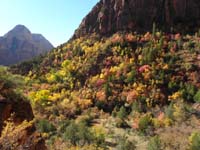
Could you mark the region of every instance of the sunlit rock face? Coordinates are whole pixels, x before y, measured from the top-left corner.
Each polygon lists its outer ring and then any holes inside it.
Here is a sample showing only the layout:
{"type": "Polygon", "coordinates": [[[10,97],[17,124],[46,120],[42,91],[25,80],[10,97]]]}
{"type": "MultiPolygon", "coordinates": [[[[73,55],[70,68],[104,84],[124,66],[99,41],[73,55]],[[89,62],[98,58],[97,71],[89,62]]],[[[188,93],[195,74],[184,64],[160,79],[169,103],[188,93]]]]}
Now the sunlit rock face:
{"type": "Polygon", "coordinates": [[[10,65],[22,62],[23,61],[29,60],[41,54],[43,54],[49,51],[53,48],[52,44],[47,40],[40,34],[33,34],[29,31],[28,27],[27,29],[24,25],[18,25],[15,27],[6,34],[4,36],[0,37],[0,65],[10,65]]]}
{"type": "Polygon", "coordinates": [[[74,38],[82,36],[93,33],[97,33],[103,35],[109,35],[116,32],[121,31],[131,31],[144,32],[152,30],[153,23],[156,23],[159,28],[166,31],[170,31],[172,30],[178,32],[193,32],[197,30],[200,24],[200,1],[196,0],[101,0],[83,20],[79,27],[76,31],[73,37],[74,38]]]}

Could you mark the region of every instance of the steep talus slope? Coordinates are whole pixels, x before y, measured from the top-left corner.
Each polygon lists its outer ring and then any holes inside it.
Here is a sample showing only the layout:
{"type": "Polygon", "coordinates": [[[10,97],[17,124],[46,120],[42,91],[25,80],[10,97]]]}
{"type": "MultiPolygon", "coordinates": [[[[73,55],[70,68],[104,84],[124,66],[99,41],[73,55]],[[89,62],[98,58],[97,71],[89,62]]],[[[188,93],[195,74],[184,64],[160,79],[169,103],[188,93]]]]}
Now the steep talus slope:
{"type": "Polygon", "coordinates": [[[9,65],[18,63],[23,61],[28,60],[34,57],[44,53],[52,49],[53,47],[51,43],[45,39],[42,35],[38,34],[32,34],[25,26],[21,25],[17,25],[17,26],[2,37],[0,37],[0,65],[9,65]]]}
{"type": "Polygon", "coordinates": [[[166,31],[170,31],[172,30],[180,32],[184,32],[188,31],[193,32],[199,28],[200,22],[199,23],[200,15],[200,1],[196,0],[101,0],[83,20],[79,28],[75,31],[74,38],[79,37],[93,33],[98,33],[102,35],[108,35],[114,33],[118,31],[134,31],[143,32],[148,31],[152,29],[153,23],[155,23],[162,29],[166,31]]]}

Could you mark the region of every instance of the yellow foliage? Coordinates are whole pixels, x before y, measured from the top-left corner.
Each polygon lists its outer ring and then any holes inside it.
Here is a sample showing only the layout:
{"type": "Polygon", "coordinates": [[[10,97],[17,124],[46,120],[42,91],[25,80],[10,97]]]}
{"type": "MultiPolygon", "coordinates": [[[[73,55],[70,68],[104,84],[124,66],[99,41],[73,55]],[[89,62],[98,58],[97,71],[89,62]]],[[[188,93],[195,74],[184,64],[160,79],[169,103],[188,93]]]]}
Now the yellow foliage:
{"type": "Polygon", "coordinates": [[[134,63],[135,59],[134,61],[134,58],[130,58],[129,63],[134,63]]]}
{"type": "Polygon", "coordinates": [[[176,92],[170,96],[168,96],[168,99],[172,101],[175,100],[179,99],[180,97],[181,99],[182,94],[179,90],[178,92],[176,92]]]}
{"type": "Polygon", "coordinates": [[[153,118],[152,120],[154,127],[158,128],[163,127],[168,127],[173,124],[171,123],[173,122],[170,118],[166,117],[164,117],[163,120],[160,120],[156,118],[153,118]]]}
{"type": "Polygon", "coordinates": [[[116,74],[119,69],[120,71],[120,68],[116,66],[110,68],[110,72],[113,74],[116,74]]]}
{"type": "Polygon", "coordinates": [[[33,104],[37,103],[41,103],[41,104],[48,100],[49,100],[50,92],[49,90],[39,90],[41,91],[33,92],[29,93],[29,98],[31,99],[33,104]]]}
{"type": "Polygon", "coordinates": [[[70,102],[71,101],[67,98],[65,98],[60,104],[63,106],[67,106],[70,102]]]}
{"type": "Polygon", "coordinates": [[[171,123],[173,122],[170,118],[166,117],[167,118],[164,118],[163,122],[165,126],[166,127],[168,127],[173,124],[171,123]]]}
{"type": "Polygon", "coordinates": [[[103,73],[100,74],[100,79],[104,79],[105,77],[103,73]]]}
{"type": "Polygon", "coordinates": [[[153,117],[152,122],[154,126],[154,127],[158,128],[162,127],[164,123],[163,122],[163,121],[156,119],[158,118],[154,118],[153,117]]]}
{"type": "Polygon", "coordinates": [[[105,129],[101,126],[93,126],[92,129],[93,134],[94,132],[95,137],[98,137],[102,135],[106,134],[106,133],[105,129]]]}
{"type": "Polygon", "coordinates": [[[178,119],[182,117],[182,111],[181,107],[175,104],[173,106],[174,110],[173,115],[176,119],[178,119]]]}
{"type": "Polygon", "coordinates": [[[59,93],[53,93],[53,95],[49,96],[49,100],[54,102],[60,99],[61,98],[61,94],[59,93]]]}
{"type": "Polygon", "coordinates": [[[54,74],[50,73],[46,75],[46,78],[49,83],[52,83],[56,81],[56,76],[54,74]]]}
{"type": "Polygon", "coordinates": [[[145,85],[141,83],[139,83],[136,88],[136,92],[137,90],[140,94],[141,93],[146,89],[146,85],[145,85]]]}
{"type": "Polygon", "coordinates": [[[142,54],[141,56],[140,54],[138,57],[138,60],[142,60],[143,58],[142,54]]]}
{"type": "MultiPolygon", "coordinates": [[[[92,84],[96,83],[96,82],[100,77],[99,75],[95,75],[97,76],[93,76],[90,80],[91,85],[92,84]]],[[[102,79],[103,78],[101,78],[101,79],[102,79]]]]}
{"type": "MultiPolygon", "coordinates": [[[[27,127],[31,127],[32,126],[34,122],[33,120],[28,122],[27,120],[24,120],[21,124],[17,125],[13,122],[13,118],[12,117],[14,116],[12,116],[8,119],[9,120],[5,122],[5,126],[2,131],[0,139],[1,141],[1,138],[9,137],[7,136],[13,137],[20,134],[20,132],[27,128],[27,127]]],[[[10,140],[9,142],[11,142],[10,140]]]]}
{"type": "Polygon", "coordinates": [[[167,64],[165,64],[162,69],[165,70],[169,69],[169,65],[167,64]]]}
{"type": "Polygon", "coordinates": [[[66,72],[64,70],[60,70],[59,69],[58,74],[63,77],[66,76],[66,72]]]}
{"type": "Polygon", "coordinates": [[[92,100],[90,99],[78,99],[78,105],[83,109],[85,109],[92,105],[92,100]]]}

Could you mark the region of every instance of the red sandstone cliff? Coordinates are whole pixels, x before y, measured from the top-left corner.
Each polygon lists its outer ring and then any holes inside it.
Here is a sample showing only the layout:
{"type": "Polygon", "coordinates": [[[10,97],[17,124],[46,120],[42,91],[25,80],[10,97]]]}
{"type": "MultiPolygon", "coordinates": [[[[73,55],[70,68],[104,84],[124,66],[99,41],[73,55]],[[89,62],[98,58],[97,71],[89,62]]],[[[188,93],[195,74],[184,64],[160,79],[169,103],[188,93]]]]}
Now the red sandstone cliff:
{"type": "Polygon", "coordinates": [[[108,35],[114,33],[118,31],[135,31],[142,32],[151,31],[153,23],[155,22],[159,28],[169,32],[173,28],[175,31],[180,32],[189,31],[193,32],[193,31],[197,30],[200,25],[200,0],[101,0],[83,20],[79,27],[75,32],[73,38],[82,36],[93,33],[97,33],[103,35],[108,35]]]}

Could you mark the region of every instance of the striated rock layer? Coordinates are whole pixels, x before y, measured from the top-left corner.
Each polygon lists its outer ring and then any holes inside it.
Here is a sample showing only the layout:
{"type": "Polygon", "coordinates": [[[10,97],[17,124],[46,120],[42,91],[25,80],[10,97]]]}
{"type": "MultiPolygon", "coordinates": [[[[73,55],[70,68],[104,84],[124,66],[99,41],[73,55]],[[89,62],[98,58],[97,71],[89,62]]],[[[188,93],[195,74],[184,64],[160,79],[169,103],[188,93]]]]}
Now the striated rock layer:
{"type": "Polygon", "coordinates": [[[166,31],[171,31],[172,29],[176,32],[192,32],[197,31],[200,24],[200,0],[101,0],[83,20],[79,27],[75,32],[73,38],[79,37],[93,33],[97,33],[103,35],[109,35],[116,32],[121,31],[131,31],[144,32],[152,30],[153,23],[156,23],[159,28],[166,31]]]}

